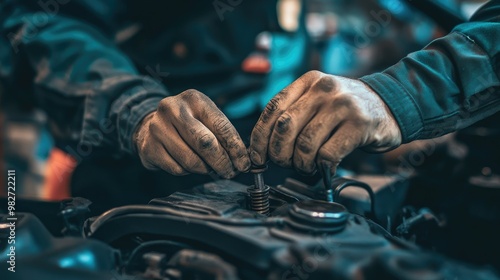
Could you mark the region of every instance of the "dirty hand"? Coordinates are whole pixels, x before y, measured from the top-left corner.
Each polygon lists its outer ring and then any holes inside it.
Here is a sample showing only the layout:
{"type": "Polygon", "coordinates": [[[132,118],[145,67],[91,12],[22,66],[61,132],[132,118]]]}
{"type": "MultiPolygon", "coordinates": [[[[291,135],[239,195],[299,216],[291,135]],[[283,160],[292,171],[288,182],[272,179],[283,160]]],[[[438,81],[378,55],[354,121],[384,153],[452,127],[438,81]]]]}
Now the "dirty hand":
{"type": "Polygon", "coordinates": [[[388,108],[379,96],[361,81],[325,74],[318,71],[310,71],[302,76],[275,96],[268,104],[254,128],[251,136],[250,151],[250,157],[253,163],[261,165],[266,161],[268,155],[273,162],[285,167],[294,167],[301,173],[310,174],[316,171],[320,163],[328,163],[334,175],[337,166],[344,157],[358,147],[364,147],[368,150],[378,152],[389,150],[401,144],[401,133],[397,123],[388,108]]]}
{"type": "Polygon", "coordinates": [[[187,90],[178,95],[165,98],[160,102],[157,110],[146,117],[136,131],[134,138],[139,156],[144,166],[149,169],[162,169],[174,175],[184,175],[190,173],[206,174],[213,170],[224,178],[230,178],[235,176],[237,171],[247,171],[250,167],[250,162],[246,148],[237,131],[227,118],[207,96],[195,90],[187,90]]]}

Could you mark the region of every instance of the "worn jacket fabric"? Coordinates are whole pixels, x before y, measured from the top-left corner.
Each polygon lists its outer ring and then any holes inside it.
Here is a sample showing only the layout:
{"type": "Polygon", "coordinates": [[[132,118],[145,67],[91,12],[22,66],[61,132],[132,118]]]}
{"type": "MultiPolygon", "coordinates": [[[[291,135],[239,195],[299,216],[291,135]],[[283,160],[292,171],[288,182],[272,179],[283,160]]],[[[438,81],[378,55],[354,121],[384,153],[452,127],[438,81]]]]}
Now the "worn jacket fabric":
{"type": "Polygon", "coordinates": [[[448,35],[432,42],[422,50],[410,54],[398,63],[382,72],[360,78],[379,94],[389,107],[397,121],[402,133],[404,143],[417,139],[433,138],[467,126],[500,111],[500,1],[494,0],[489,2],[478,11],[469,22],[459,25],[448,35]]]}
{"type": "MultiPolygon", "coordinates": [[[[16,98],[35,98],[38,104],[47,112],[56,141],[59,145],[76,144],[83,154],[96,147],[112,148],[119,153],[133,152],[132,135],[137,125],[146,114],[155,110],[157,103],[169,93],[163,84],[173,88],[175,94],[185,83],[203,91],[203,78],[210,80],[235,72],[243,58],[252,51],[255,37],[259,32],[273,26],[271,18],[273,1],[253,1],[251,6],[247,6],[249,1],[230,1],[239,5],[220,14],[213,6],[214,1],[178,1],[179,5],[154,1],[83,1],[79,0],[13,1],[4,0],[0,9],[0,77],[9,90],[15,91],[16,98]],[[192,46],[207,46],[193,49],[187,61],[170,51],[178,39],[192,46]],[[204,30],[199,25],[190,25],[194,17],[207,19],[204,30]],[[221,43],[212,38],[233,38],[221,43]],[[181,34],[195,34],[183,38],[181,34]],[[177,88],[176,81],[183,81],[177,88]]],[[[467,23],[460,25],[448,35],[433,42],[422,50],[411,54],[383,72],[361,78],[384,99],[397,120],[402,132],[404,142],[437,136],[464,127],[499,110],[499,95],[500,1],[494,0],[485,6],[467,23]]]]}
{"type": "Polygon", "coordinates": [[[111,149],[117,154],[132,153],[134,148],[132,141],[133,132],[144,116],[155,110],[159,101],[171,93],[176,94],[188,88],[195,88],[214,98],[218,97],[218,91],[225,93],[234,89],[232,81],[241,89],[242,85],[250,88],[259,83],[240,73],[242,60],[255,49],[255,38],[260,32],[275,29],[276,1],[236,1],[180,0],[171,1],[95,0],[90,1],[78,0],[6,0],[0,2],[0,78],[7,91],[6,97],[11,96],[17,100],[34,100],[47,114],[57,147],[84,155],[100,150],[109,153],[111,149]]]}

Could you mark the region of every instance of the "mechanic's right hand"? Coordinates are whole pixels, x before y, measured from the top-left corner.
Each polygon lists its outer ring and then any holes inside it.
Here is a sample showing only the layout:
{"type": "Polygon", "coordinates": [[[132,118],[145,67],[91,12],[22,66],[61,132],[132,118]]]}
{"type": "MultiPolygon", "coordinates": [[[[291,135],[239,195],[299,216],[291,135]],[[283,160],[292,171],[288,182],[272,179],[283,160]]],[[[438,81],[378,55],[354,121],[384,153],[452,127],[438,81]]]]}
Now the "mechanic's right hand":
{"type": "Polygon", "coordinates": [[[401,142],[401,133],[398,125],[390,110],[380,97],[371,89],[361,81],[325,74],[318,71],[309,71],[280,92],[270,101],[260,117],[253,130],[249,149],[252,162],[257,165],[264,164],[268,156],[275,163],[284,167],[293,167],[302,173],[309,174],[314,173],[320,165],[327,164],[334,175],[337,166],[344,157],[355,149],[359,147],[375,152],[383,152],[399,146],[401,142]]]}
{"type": "Polygon", "coordinates": [[[210,98],[195,90],[187,90],[175,96],[165,98],[160,102],[156,111],[145,117],[137,129],[134,137],[139,157],[144,166],[149,169],[162,169],[174,175],[184,175],[189,173],[206,174],[212,170],[224,178],[231,178],[235,176],[237,171],[244,172],[248,171],[251,163],[245,146],[238,133],[226,116],[221,112],[210,98]]]}

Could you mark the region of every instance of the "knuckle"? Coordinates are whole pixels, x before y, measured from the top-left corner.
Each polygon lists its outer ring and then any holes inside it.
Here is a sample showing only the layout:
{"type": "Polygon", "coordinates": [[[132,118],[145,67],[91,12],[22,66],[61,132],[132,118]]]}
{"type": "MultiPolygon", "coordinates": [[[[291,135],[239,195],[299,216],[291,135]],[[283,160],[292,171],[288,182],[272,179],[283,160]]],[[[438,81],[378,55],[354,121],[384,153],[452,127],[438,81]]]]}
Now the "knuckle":
{"type": "Polygon", "coordinates": [[[268,102],[261,116],[260,121],[264,122],[265,123],[269,122],[269,119],[275,114],[279,114],[283,111],[280,108],[281,101],[280,97],[276,96],[268,102]]]}
{"type": "Polygon", "coordinates": [[[311,134],[307,133],[303,133],[298,136],[296,145],[298,150],[306,154],[308,154],[312,153],[313,149],[312,150],[313,140],[311,134]]]}
{"type": "Polygon", "coordinates": [[[173,106],[174,102],[175,103],[172,97],[166,97],[160,101],[158,106],[158,110],[160,113],[164,113],[170,111],[173,106]]]}
{"type": "Polygon", "coordinates": [[[273,162],[277,162],[280,161],[280,150],[276,148],[276,145],[272,145],[272,147],[270,147],[268,152],[269,156],[269,157],[273,162]]]}
{"type": "Polygon", "coordinates": [[[159,133],[161,129],[160,124],[158,122],[154,122],[154,121],[149,123],[149,127],[148,129],[150,133],[150,134],[155,135],[159,133]]]}
{"type": "Polygon", "coordinates": [[[288,132],[290,129],[292,125],[292,117],[289,113],[285,112],[279,117],[276,123],[275,130],[276,132],[280,134],[284,134],[288,132]]]}
{"type": "Polygon", "coordinates": [[[282,152],[284,138],[280,136],[275,134],[271,139],[270,143],[269,144],[269,155],[276,158],[281,156],[281,152],[282,152]]]}
{"type": "Polygon", "coordinates": [[[199,136],[196,141],[199,149],[201,150],[205,150],[213,148],[216,140],[212,135],[208,134],[203,134],[199,136]]]}
{"type": "Polygon", "coordinates": [[[193,89],[188,89],[181,93],[180,96],[185,100],[197,100],[204,96],[202,93],[197,90],[193,89]]]}
{"type": "Polygon", "coordinates": [[[280,102],[281,104],[279,97],[275,97],[271,99],[266,106],[265,111],[272,113],[278,110],[280,106],[280,102]]]}
{"type": "Polygon", "coordinates": [[[217,122],[214,123],[214,127],[217,133],[221,135],[226,135],[231,134],[233,127],[230,121],[226,119],[222,118],[219,119],[215,121],[217,122]]]}
{"type": "Polygon", "coordinates": [[[331,76],[324,75],[318,79],[314,85],[313,88],[315,91],[326,92],[326,93],[331,92],[335,90],[335,82],[332,78],[331,76]]]}
{"type": "Polygon", "coordinates": [[[303,75],[304,77],[313,78],[318,78],[322,76],[324,74],[320,71],[316,70],[311,70],[307,72],[305,72],[307,73],[303,75]]]}
{"type": "Polygon", "coordinates": [[[338,107],[342,108],[343,107],[356,110],[358,109],[353,97],[351,94],[347,94],[343,93],[345,94],[337,94],[333,100],[333,104],[338,107]]]}

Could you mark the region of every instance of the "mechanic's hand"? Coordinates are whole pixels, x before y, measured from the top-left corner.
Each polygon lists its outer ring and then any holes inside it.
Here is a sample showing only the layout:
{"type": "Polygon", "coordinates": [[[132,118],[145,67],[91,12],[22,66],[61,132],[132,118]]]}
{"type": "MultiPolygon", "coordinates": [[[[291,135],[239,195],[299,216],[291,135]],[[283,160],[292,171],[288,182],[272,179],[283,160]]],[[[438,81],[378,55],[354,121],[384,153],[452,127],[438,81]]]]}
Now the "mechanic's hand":
{"type": "Polygon", "coordinates": [[[236,130],[227,118],[207,96],[195,90],[187,90],[178,95],[165,98],[160,102],[157,110],[146,117],[136,131],[135,138],[138,154],[144,166],[149,169],[162,169],[174,175],[184,175],[190,173],[206,174],[213,170],[224,178],[230,178],[235,176],[237,171],[246,172],[250,167],[250,160],[245,146],[236,130]]]}
{"type": "Polygon", "coordinates": [[[397,123],[388,108],[379,96],[361,81],[325,74],[318,71],[309,71],[275,96],[268,104],[254,128],[251,136],[250,155],[252,162],[258,165],[264,164],[268,155],[273,162],[285,167],[294,167],[301,173],[310,174],[314,173],[320,163],[327,163],[335,175],[336,168],[342,159],[357,147],[364,147],[369,150],[380,152],[391,149],[401,144],[401,133],[397,123]]]}

